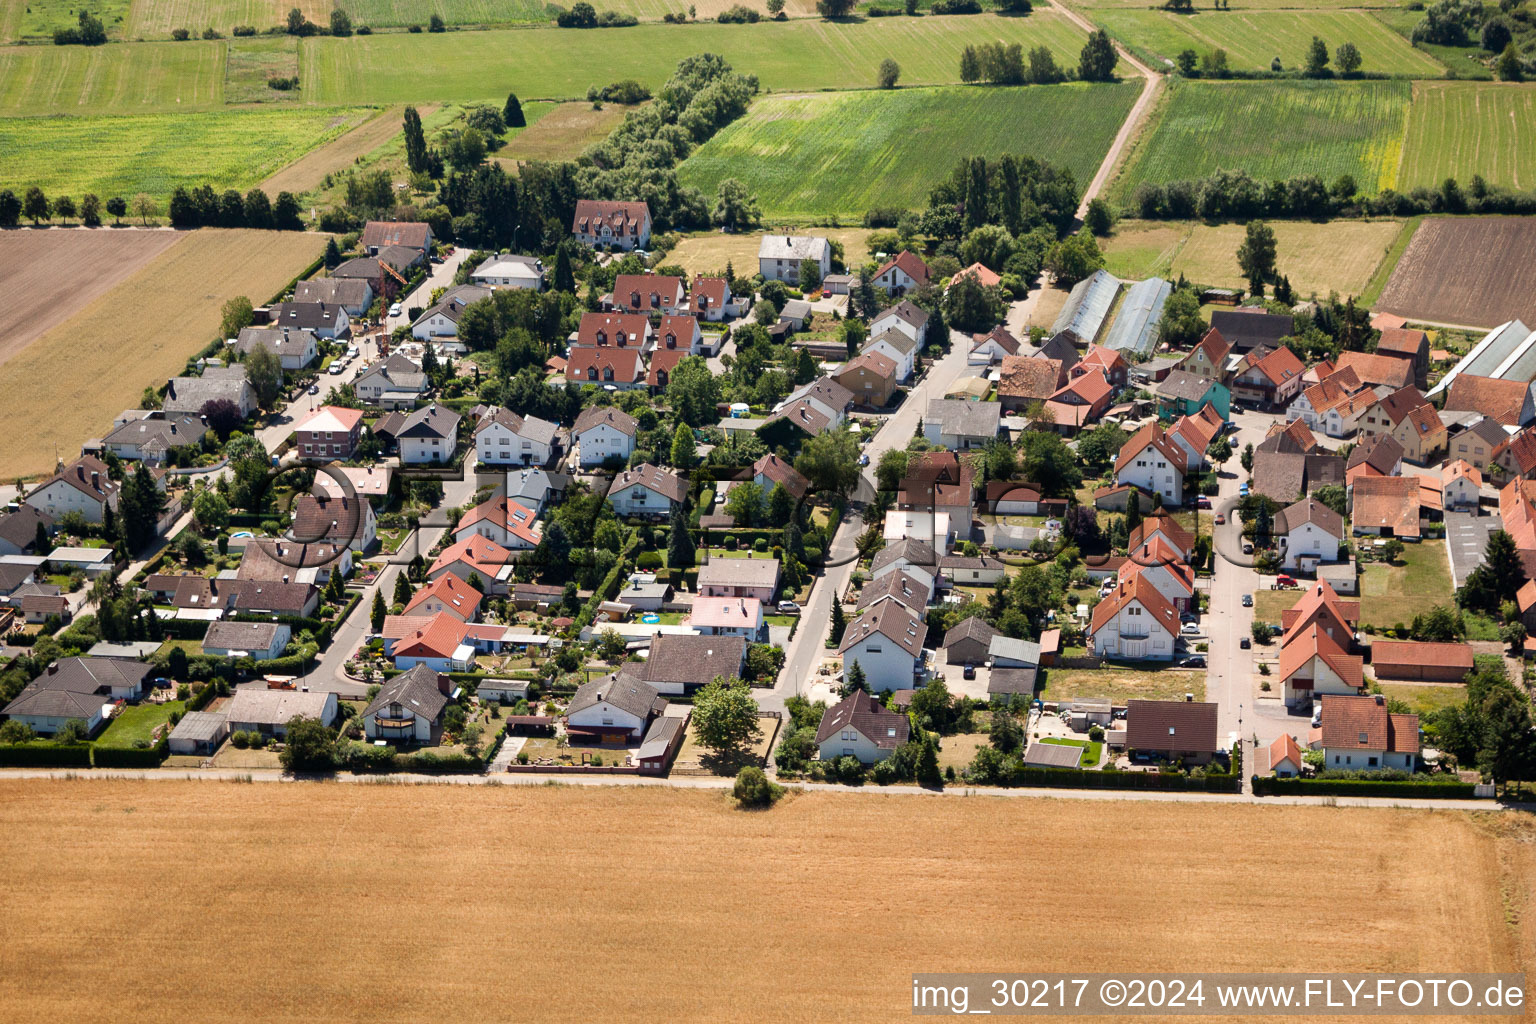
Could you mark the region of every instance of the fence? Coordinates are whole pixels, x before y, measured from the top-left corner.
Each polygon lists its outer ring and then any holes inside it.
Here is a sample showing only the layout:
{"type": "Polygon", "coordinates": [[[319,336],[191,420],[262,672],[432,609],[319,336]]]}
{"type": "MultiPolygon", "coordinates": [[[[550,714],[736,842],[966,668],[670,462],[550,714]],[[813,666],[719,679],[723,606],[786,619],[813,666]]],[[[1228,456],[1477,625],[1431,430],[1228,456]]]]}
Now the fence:
{"type": "Polygon", "coordinates": [[[1455,782],[1383,781],[1367,780],[1254,777],[1254,795],[1389,797],[1424,799],[1475,799],[1480,797],[1475,784],[1455,782]]]}

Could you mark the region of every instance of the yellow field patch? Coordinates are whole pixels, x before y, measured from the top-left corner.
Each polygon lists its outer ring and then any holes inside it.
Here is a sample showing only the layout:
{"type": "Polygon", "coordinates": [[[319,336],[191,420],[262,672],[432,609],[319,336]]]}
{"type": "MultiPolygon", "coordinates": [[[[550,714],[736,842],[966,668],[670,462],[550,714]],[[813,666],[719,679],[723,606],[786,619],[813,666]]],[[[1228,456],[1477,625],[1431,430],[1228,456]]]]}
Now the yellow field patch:
{"type": "Polygon", "coordinates": [[[723,791],[640,788],[228,784],[86,780],[1,782],[0,972],[7,980],[7,1019],[106,1021],[603,1021],[893,1020],[909,1016],[913,970],[1520,971],[1532,934],[1536,827],[1524,818],[1406,810],[828,793],[796,794],[768,812],[740,812],[723,791]],[[898,954],[829,956],[855,936],[901,936],[898,954]],[[1307,897],[1277,876],[1276,849],[1307,869],[1307,897]],[[1087,865],[1114,909],[1086,912],[1080,884],[1087,865]],[[123,949],[149,950],[158,969],[115,968],[123,949]],[[1299,938],[1348,934],[1347,943],[1300,942],[1299,938]],[[880,878],[922,878],[921,886],[878,884],[880,878]]]}
{"type": "MultiPolygon", "coordinates": [[[[0,479],[47,473],[55,466],[55,452],[66,460],[76,455],[83,440],[105,434],[118,411],[139,406],[142,390],[179,373],[187,360],[217,335],[221,307],[228,298],[245,294],[259,305],[320,254],[327,236],[318,233],[201,229],[187,235],[141,269],[0,365],[0,436],[0,479]]],[[[53,284],[62,294],[71,283],[63,276],[53,284]]]]}
{"type": "MultiPolygon", "coordinates": [[[[723,271],[728,261],[738,277],[749,277],[758,271],[757,257],[763,233],[739,234],[709,232],[686,236],[667,257],[666,262],[684,267],[690,275],[723,271]]],[[[850,267],[859,267],[870,258],[866,242],[872,230],[861,228],[818,228],[805,228],[801,231],[841,242],[845,249],[845,260],[850,267]]]]}

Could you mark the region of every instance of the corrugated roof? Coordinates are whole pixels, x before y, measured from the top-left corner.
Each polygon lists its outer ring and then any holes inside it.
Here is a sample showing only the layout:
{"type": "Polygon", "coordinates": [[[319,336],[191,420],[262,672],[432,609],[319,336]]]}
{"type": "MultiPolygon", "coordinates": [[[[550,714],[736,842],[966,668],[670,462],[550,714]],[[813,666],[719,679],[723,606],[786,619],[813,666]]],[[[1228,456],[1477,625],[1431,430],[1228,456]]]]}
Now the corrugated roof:
{"type": "Polygon", "coordinates": [[[1102,269],[1075,285],[1052,328],[1053,335],[1070,330],[1081,340],[1091,342],[1096,340],[1113,303],[1121,288],[1121,281],[1102,269]]]}
{"type": "Polygon", "coordinates": [[[1134,284],[1127,291],[1118,314],[1103,343],[1103,347],[1144,356],[1150,354],[1156,346],[1164,305],[1172,291],[1172,284],[1164,279],[1154,277],[1134,284]]]}

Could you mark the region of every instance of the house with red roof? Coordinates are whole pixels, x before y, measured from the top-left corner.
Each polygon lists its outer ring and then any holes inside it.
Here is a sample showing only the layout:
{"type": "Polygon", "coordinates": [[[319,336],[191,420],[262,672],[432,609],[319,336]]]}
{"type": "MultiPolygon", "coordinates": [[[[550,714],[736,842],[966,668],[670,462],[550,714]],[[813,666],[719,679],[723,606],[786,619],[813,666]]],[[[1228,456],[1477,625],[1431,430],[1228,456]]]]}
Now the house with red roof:
{"type": "Polygon", "coordinates": [[[696,317],[684,315],[664,315],[655,334],[655,353],[681,351],[686,354],[702,354],[702,334],[696,317]]]}
{"type": "Polygon", "coordinates": [[[1193,570],[1186,564],[1178,551],[1160,536],[1155,536],[1136,547],[1130,548],[1127,560],[1120,567],[1116,577],[1122,583],[1138,576],[1145,576],[1163,597],[1179,612],[1190,611],[1195,604],[1195,579],[1193,570]]]}
{"type": "Polygon", "coordinates": [[[1003,326],[999,325],[987,334],[978,334],[973,336],[972,346],[968,358],[968,363],[974,365],[989,365],[998,363],[1005,357],[1019,354],[1023,344],[1003,326]]]}
{"type": "Polygon", "coordinates": [[[652,355],[647,366],[646,382],[653,395],[659,395],[665,391],[678,364],[691,355],[686,349],[666,350],[659,348],[652,355]]]}
{"type": "Polygon", "coordinates": [[[931,279],[931,273],[926,263],[910,251],[904,250],[880,267],[871,279],[873,287],[883,289],[893,298],[898,298],[919,287],[927,285],[931,279]]]}
{"type": "Polygon", "coordinates": [[[630,390],[645,386],[645,366],[641,352],[635,349],[572,347],[569,351],[565,375],[567,381],[580,384],[589,383],[602,387],[611,387],[617,390],[630,390]]]}
{"type": "Polygon", "coordinates": [[[361,435],[363,420],[362,410],[326,405],[316,410],[295,427],[295,450],[307,459],[325,459],[343,461],[351,459],[361,435]]]}
{"type": "Polygon", "coordinates": [[[709,636],[739,636],[751,643],[759,642],[765,635],[765,623],[762,603],[758,599],[741,597],[732,598],[699,596],[694,599],[691,612],[686,622],[699,634],[709,636]]]}
{"type": "Polygon", "coordinates": [[[1268,748],[1270,773],[1277,777],[1284,778],[1298,777],[1301,773],[1304,762],[1300,745],[1291,734],[1282,734],[1268,748]]]}
{"type": "Polygon", "coordinates": [[[1224,384],[1228,376],[1227,366],[1232,347],[1218,330],[1213,327],[1207,331],[1196,346],[1176,364],[1176,369],[1189,373],[1206,380],[1224,384]]]}
{"type": "Polygon", "coordinates": [[[482,596],[480,592],[449,571],[422,586],[403,609],[402,615],[430,617],[445,613],[450,615],[462,622],[470,622],[478,618],[482,596]]]}
{"type": "Polygon", "coordinates": [[[1224,429],[1224,422],[1214,406],[1207,402],[1196,414],[1182,416],[1171,425],[1166,434],[1184,453],[1186,458],[1186,470],[1196,473],[1207,466],[1206,453],[1211,443],[1224,429]]]}
{"type": "Polygon", "coordinates": [[[542,541],[542,532],[534,511],[514,500],[504,497],[488,499],[465,514],[454,529],[455,540],[463,540],[475,536],[485,538],[509,550],[532,550],[542,541]]]}
{"type": "Polygon", "coordinates": [[[485,586],[484,594],[506,594],[512,575],[514,555],[511,550],[486,537],[470,535],[443,550],[432,563],[428,571],[428,578],[434,580],[446,573],[451,573],[469,582],[472,574],[477,575],[485,586]]]}
{"type": "Polygon", "coordinates": [[[615,249],[627,251],[648,246],[652,228],[652,222],[647,203],[604,200],[580,199],[576,204],[572,227],[572,236],[579,242],[591,248],[615,249]]]}
{"type": "Polygon", "coordinates": [[[441,612],[429,618],[423,625],[396,641],[393,646],[394,667],[404,670],[423,665],[437,672],[472,671],[476,655],[474,646],[466,642],[467,627],[465,622],[446,612],[441,612]]]}
{"type": "Polygon", "coordinates": [[[1321,698],[1321,746],[1324,752],[1324,766],[1330,770],[1373,772],[1388,770],[1415,771],[1420,747],[1418,715],[1389,713],[1383,694],[1362,696],[1344,696],[1326,695],[1321,698]]]}
{"type": "Polygon", "coordinates": [[[1365,692],[1366,682],[1363,673],[1363,658],[1348,652],[1343,644],[1331,637],[1317,624],[1293,634],[1280,649],[1279,674],[1283,687],[1283,698],[1288,707],[1306,707],[1321,694],[1356,695],[1365,692]]]}
{"type": "Polygon", "coordinates": [[[711,322],[720,322],[727,318],[741,315],[743,303],[732,294],[729,283],[725,278],[696,276],[691,291],[690,311],[699,319],[711,322]]]}
{"type": "Polygon", "coordinates": [[[687,311],[686,288],[684,278],[647,272],[642,274],[621,274],[616,277],[609,304],[610,308],[627,312],[674,314],[687,311]]]}
{"type": "Polygon", "coordinates": [[[643,352],[650,350],[653,334],[649,317],[642,313],[611,313],[589,312],[584,313],[579,323],[576,337],[571,344],[572,353],[578,347],[630,349],[643,352]]]}
{"type": "Polygon", "coordinates": [[[1160,494],[1168,506],[1177,506],[1183,503],[1183,486],[1188,458],[1184,450],[1166,434],[1159,423],[1151,422],[1139,429],[1122,447],[1115,465],[1115,481],[1117,485],[1137,487],[1151,494],[1160,494]]]}
{"type": "Polygon", "coordinates": [[[1187,561],[1195,545],[1195,537],[1166,512],[1148,512],[1131,532],[1129,537],[1128,550],[1159,541],[1171,547],[1182,561],[1187,561]]]}
{"type": "Polygon", "coordinates": [[[1299,395],[1302,389],[1305,365],[1288,347],[1282,346],[1272,350],[1255,349],[1245,356],[1233,381],[1233,399],[1254,403],[1267,409],[1284,408],[1299,395]]]}
{"type": "Polygon", "coordinates": [[[1046,400],[1044,407],[1049,416],[1050,425],[1057,433],[1070,436],[1099,419],[1109,407],[1115,391],[1102,370],[1095,368],[1074,376],[1046,400]]]}
{"type": "Polygon", "coordinates": [[[1089,631],[1093,652],[1099,657],[1117,660],[1173,660],[1180,625],[1178,612],[1145,575],[1138,573],[1120,582],[1093,610],[1089,631]]]}
{"type": "Polygon", "coordinates": [[[1359,601],[1342,601],[1327,582],[1320,581],[1310,585],[1294,606],[1281,614],[1282,643],[1288,642],[1314,625],[1342,647],[1352,644],[1356,624],[1359,618],[1359,601]]]}
{"type": "Polygon", "coordinates": [[[969,278],[975,280],[982,288],[999,286],[1001,280],[1000,276],[980,262],[976,262],[957,272],[952,278],[950,284],[951,288],[962,279],[969,278]]]}
{"type": "Polygon", "coordinates": [[[1110,384],[1116,388],[1125,386],[1128,380],[1129,364],[1119,350],[1097,345],[1091,345],[1080,361],[1072,365],[1069,369],[1070,376],[1076,377],[1096,369],[1102,372],[1110,384]]]}

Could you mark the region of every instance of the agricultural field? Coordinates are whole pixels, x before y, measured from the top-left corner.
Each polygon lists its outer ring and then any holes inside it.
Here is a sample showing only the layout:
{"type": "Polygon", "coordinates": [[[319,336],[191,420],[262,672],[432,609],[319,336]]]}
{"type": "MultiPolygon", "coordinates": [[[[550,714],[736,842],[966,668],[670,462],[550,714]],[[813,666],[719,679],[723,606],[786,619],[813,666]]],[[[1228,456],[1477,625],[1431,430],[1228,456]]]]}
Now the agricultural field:
{"type": "MultiPolygon", "coordinates": [[[[730,263],[735,273],[749,277],[758,269],[757,256],[763,234],[727,234],[719,232],[706,232],[683,237],[678,246],[667,255],[666,263],[683,266],[690,275],[719,273],[730,263]]],[[[863,228],[834,228],[816,227],[815,234],[843,244],[846,260],[850,266],[859,267],[870,257],[866,242],[872,230],[863,228]]]]}
{"type": "Polygon", "coordinates": [[[1536,259],[1510,259],[1508,254],[1536,252],[1536,219],[1513,217],[1424,218],[1388,280],[1375,307],[1422,321],[1488,328],[1515,318],[1536,324],[1536,259]]]}
{"type": "MultiPolygon", "coordinates": [[[[180,373],[186,361],[217,334],[221,305],[230,297],[244,295],[261,305],[321,253],[327,236],[316,233],[205,229],[173,234],[174,244],[0,364],[0,392],[9,397],[0,407],[0,478],[49,473],[55,464],[55,451],[70,456],[87,437],[99,435],[121,409],[137,407],[144,387],[180,373]]],[[[50,297],[57,300],[104,268],[108,273],[119,254],[114,231],[90,232],[104,244],[99,252],[82,257],[65,273],[50,278],[50,297]]],[[[5,266],[20,265],[50,253],[54,232],[5,232],[5,266]]]]}
{"type": "Polygon", "coordinates": [[[540,101],[524,103],[523,110],[528,126],[510,136],[506,146],[494,154],[500,161],[513,164],[526,161],[556,161],[574,159],[590,146],[606,138],[632,108],[610,102],[597,110],[588,102],[551,103],[540,101]]]}
{"type": "Polygon", "coordinates": [[[993,40],[1051,47],[1060,62],[1075,65],[1086,36],[1062,15],[1042,9],[1024,18],[996,16],[893,18],[844,23],[805,19],[756,25],[642,25],[632,28],[580,30],[548,28],[435,35],[383,34],[351,39],[314,38],[302,42],[303,89],[307,102],[323,104],[500,101],[512,90],[525,99],[572,99],[584,96],[588,87],[633,77],[654,89],[664,83],[681,57],[698,52],[725,53],[736,71],[757,74],[766,90],[872,88],[880,61],[889,56],[901,64],[903,85],[957,83],[960,53],[966,45],[993,40]],[[588,57],[600,51],[605,58],[595,65],[588,57]]]}
{"type": "Polygon", "coordinates": [[[842,1020],[883,1020],[910,1014],[912,962],[893,957],[817,957],[814,972],[785,966],[847,942],[850,928],[899,935],[921,958],[959,972],[1026,960],[1038,971],[1168,969],[1168,934],[1178,934],[1180,963],[1206,970],[1315,970],[1319,951],[1295,935],[1352,935],[1325,954],[1330,971],[1407,973],[1432,963],[1469,971],[1518,971],[1536,940],[1536,825],[1516,814],[1169,802],[795,793],[767,813],[737,811],[725,792],[633,787],[286,785],[80,779],[0,781],[0,846],[10,867],[0,882],[7,918],[0,954],[9,1016],[22,1020],[118,1021],[126,1007],[153,1007],[156,1020],[324,1019],[342,1024],[377,1021],[658,1019],[721,1022],[822,1019],[834,999],[842,1020]],[[548,963],[553,943],[581,953],[581,1001],[573,1006],[569,985],[535,985],[505,965],[548,963]],[[106,998],[96,985],[111,949],[149,946],[174,970],[119,971],[106,998]],[[1294,886],[1252,884],[1273,870],[1276,847],[1309,865],[1320,899],[1298,898],[1294,886]],[[1114,927],[1081,906],[1082,864],[1115,896],[1114,927]],[[383,863],[412,882],[409,899],[358,898],[383,863]],[[518,850],[517,885],[488,884],[483,865],[506,849],[518,850]],[[921,896],[902,886],[869,886],[850,899],[849,878],[923,876],[921,896]],[[609,885],[646,864],[664,885],[609,885]],[[144,864],[204,866],[159,872],[145,885],[144,864]],[[1043,883],[1018,892],[1023,872],[1043,883]],[[1288,928],[1252,928],[1277,919],[1288,928]]]}
{"type": "MultiPolygon", "coordinates": [[[[319,187],[327,175],[338,173],[354,167],[355,162],[400,137],[403,130],[403,108],[393,107],[378,112],[365,121],[326,144],[313,149],[294,162],[286,165],[260,184],[271,196],[285,190],[298,195],[319,187]]],[[[417,110],[424,119],[429,118],[436,108],[426,104],[417,110]]]]}
{"type": "Polygon", "coordinates": [[[1270,70],[1276,57],[1287,70],[1302,67],[1313,36],[1320,37],[1332,51],[1345,41],[1353,42],[1361,51],[1363,71],[1406,77],[1440,77],[1445,71],[1441,64],[1368,13],[1360,11],[1309,11],[1277,10],[1205,11],[1190,16],[1146,9],[1140,10],[1096,10],[1092,15],[1120,43],[1149,57],[1157,65],[1171,63],[1183,49],[1191,49],[1202,55],[1220,47],[1227,52],[1230,67],[1239,71],[1270,70]]]}
{"type": "Polygon", "coordinates": [[[1261,180],[1314,173],[1330,184],[1342,174],[1351,174],[1362,192],[1370,194],[1395,185],[1411,83],[1378,81],[1339,83],[1284,81],[1214,82],[1173,80],[1146,134],[1137,142],[1114,185],[1114,197],[1126,203],[1141,182],[1163,183],[1201,178],[1219,170],[1245,170],[1261,180]]]}
{"type": "Polygon", "coordinates": [[[1480,175],[1489,183],[1526,191],[1536,186],[1536,84],[1441,82],[1415,82],[1397,187],[1402,191],[1416,186],[1439,187],[1446,177],[1456,177],[1465,190],[1474,175],[1480,175]]]}
{"type": "Polygon", "coordinates": [[[126,38],[167,39],[175,28],[187,28],[195,37],[210,26],[228,37],[235,25],[249,25],[260,31],[283,23],[289,10],[297,6],[310,20],[327,25],[332,4],[323,0],[132,0],[124,34],[126,38]]]}
{"type": "MultiPolygon", "coordinates": [[[[1164,222],[1127,220],[1117,223],[1111,237],[1101,242],[1109,271],[1122,278],[1141,279],[1152,276],[1175,278],[1182,274],[1190,280],[1212,287],[1246,287],[1234,254],[1244,238],[1244,226],[1236,224],[1210,225],[1197,222],[1164,222]]],[[[1342,295],[1361,295],[1402,229],[1403,221],[1385,220],[1341,220],[1323,224],[1301,221],[1274,221],[1271,225],[1276,234],[1279,272],[1289,277],[1293,288],[1301,296],[1337,291],[1342,295]]]]}
{"type": "Polygon", "coordinates": [[[0,116],[47,114],[150,113],[206,109],[223,105],[225,41],[197,41],[98,46],[17,46],[0,48],[0,116]]]}
{"type": "Polygon", "coordinates": [[[973,155],[1034,154],[1072,171],[1081,184],[1091,180],[1140,90],[1138,81],[1105,86],[1084,84],[1001,88],[953,87],[766,97],[697,150],[680,168],[679,181],[713,195],[724,178],[738,178],[750,186],[767,218],[820,218],[832,215],[860,215],[873,206],[925,207],[930,189],[952,173],[958,157],[973,155]]]}
{"type": "Polygon", "coordinates": [[[101,21],[110,38],[123,37],[122,27],[128,8],[128,0],[5,0],[0,5],[0,42],[13,42],[22,40],[51,42],[55,29],[77,27],[79,10],[85,9],[101,21]]]}
{"type": "Polygon", "coordinates": [[[0,271],[4,277],[8,299],[0,309],[0,365],[47,331],[65,320],[147,264],[184,237],[170,230],[93,230],[7,231],[0,234],[0,271]]]}
{"type": "MultiPolygon", "coordinates": [[[[424,4],[403,0],[342,0],[337,6],[348,12],[355,23],[380,27],[425,25],[432,13],[437,13],[449,26],[488,25],[554,21],[548,5],[540,0],[432,0],[424,4]]],[[[633,15],[643,21],[658,21],[667,14],[678,13],[686,14],[693,5],[695,17],[702,19],[712,18],[739,0],[686,0],[609,0],[596,6],[598,10],[608,10],[633,15]]],[[[787,15],[794,17],[816,14],[813,0],[789,0],[784,8],[787,15]]]]}
{"type": "MultiPolygon", "coordinates": [[[[277,177],[288,177],[306,189],[309,203],[321,208],[344,203],[346,176],[351,172],[362,174],[381,170],[390,175],[392,181],[405,181],[408,175],[404,149],[402,108],[391,108],[365,126],[366,134],[354,143],[348,144],[345,135],[335,143],[284,169],[277,177]]],[[[464,115],[461,107],[426,104],[417,107],[429,145],[433,144],[442,130],[464,115]]],[[[524,104],[526,112],[535,104],[524,104]]]]}
{"type": "Polygon", "coordinates": [[[266,103],[296,104],[302,97],[298,89],[280,90],[272,88],[267,82],[274,77],[297,79],[299,72],[297,37],[284,35],[236,39],[229,41],[225,67],[225,102],[231,104],[266,103]]]}
{"type": "Polygon", "coordinates": [[[374,113],[367,109],[277,108],[268,107],[183,114],[159,114],[106,117],[0,118],[0,181],[25,187],[35,184],[51,195],[94,192],[103,197],[148,192],[163,208],[175,186],[209,183],[216,188],[247,189],[294,161],[310,149],[342,135],[374,113]]]}

